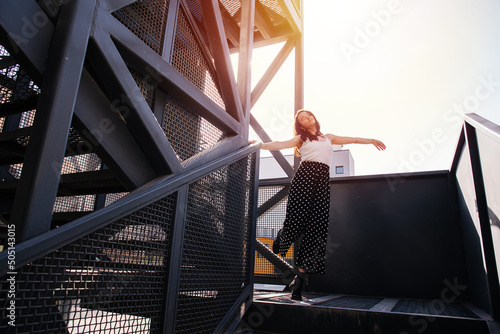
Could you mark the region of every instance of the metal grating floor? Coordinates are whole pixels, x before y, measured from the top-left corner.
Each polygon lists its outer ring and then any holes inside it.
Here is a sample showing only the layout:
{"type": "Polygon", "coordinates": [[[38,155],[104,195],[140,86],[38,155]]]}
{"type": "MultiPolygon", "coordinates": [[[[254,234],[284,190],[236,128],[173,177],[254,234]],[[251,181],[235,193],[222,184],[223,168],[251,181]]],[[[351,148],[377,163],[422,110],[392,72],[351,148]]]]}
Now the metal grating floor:
{"type": "Polygon", "coordinates": [[[479,319],[479,317],[461,303],[448,303],[432,301],[416,300],[400,300],[393,309],[392,312],[423,314],[437,315],[457,317],[468,318],[472,318],[479,319]]]}
{"type": "Polygon", "coordinates": [[[451,317],[473,319],[481,319],[482,312],[474,308],[472,309],[460,302],[447,303],[435,301],[403,299],[376,297],[354,296],[327,294],[303,293],[304,301],[294,301],[290,299],[290,292],[280,292],[260,291],[256,290],[254,293],[254,301],[282,304],[295,304],[299,306],[308,306],[332,308],[363,310],[377,312],[400,313],[451,317]]]}
{"type": "Polygon", "coordinates": [[[324,301],[315,305],[321,306],[325,306],[343,308],[368,310],[383,300],[383,298],[358,297],[358,296],[342,296],[344,297],[335,298],[331,300],[324,301]]]}

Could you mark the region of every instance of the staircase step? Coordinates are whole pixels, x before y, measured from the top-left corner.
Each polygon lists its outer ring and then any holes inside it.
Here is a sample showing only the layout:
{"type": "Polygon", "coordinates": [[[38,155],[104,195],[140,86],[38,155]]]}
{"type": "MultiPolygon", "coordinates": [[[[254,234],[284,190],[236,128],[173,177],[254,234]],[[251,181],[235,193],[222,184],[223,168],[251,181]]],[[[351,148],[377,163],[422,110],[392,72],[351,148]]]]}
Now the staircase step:
{"type": "Polygon", "coordinates": [[[18,129],[1,132],[0,133],[0,142],[5,142],[13,140],[21,137],[25,137],[30,135],[32,131],[32,127],[25,127],[23,128],[18,128],[18,129]]]}
{"type": "MultiPolygon", "coordinates": [[[[21,128],[0,132],[0,165],[9,165],[22,163],[26,152],[26,148],[29,142],[29,137],[32,132],[32,127],[21,128]]],[[[81,154],[82,146],[85,150],[85,153],[92,153],[93,151],[92,146],[87,144],[79,138],[78,140],[69,140],[68,142],[65,157],[72,156],[81,154]]]]}
{"type": "Polygon", "coordinates": [[[438,300],[411,300],[395,298],[374,297],[305,293],[303,301],[292,301],[288,293],[268,293],[256,292],[252,306],[246,313],[239,327],[239,332],[288,333],[395,333],[458,333],[471,334],[490,333],[488,326],[491,319],[469,305],[459,302],[448,303],[438,300]]]}
{"type": "Polygon", "coordinates": [[[0,104],[0,117],[4,117],[13,115],[27,111],[35,109],[38,102],[38,95],[32,95],[32,96],[24,100],[0,104]]]}
{"type": "MultiPolygon", "coordinates": [[[[108,170],[102,170],[76,173],[72,174],[65,174],[61,176],[61,180],[58,192],[58,196],[70,196],[95,194],[118,193],[127,191],[125,187],[120,183],[111,170],[107,169],[108,170]]],[[[0,182],[0,191],[4,197],[5,196],[13,198],[19,181],[20,180],[8,180],[0,182]]]]}

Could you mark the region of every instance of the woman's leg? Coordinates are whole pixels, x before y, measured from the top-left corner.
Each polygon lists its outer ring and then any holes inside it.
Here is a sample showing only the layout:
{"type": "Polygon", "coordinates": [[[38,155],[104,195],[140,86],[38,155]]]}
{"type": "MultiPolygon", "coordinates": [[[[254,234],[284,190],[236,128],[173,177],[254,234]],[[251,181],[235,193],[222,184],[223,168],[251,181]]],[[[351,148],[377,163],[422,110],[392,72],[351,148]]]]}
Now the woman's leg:
{"type": "Polygon", "coordinates": [[[310,190],[313,186],[313,179],[310,175],[310,168],[309,164],[301,164],[298,170],[294,176],[291,184],[287,202],[286,215],[280,241],[279,253],[284,257],[291,245],[291,244],[295,242],[301,234],[303,234],[308,218],[308,213],[312,194],[310,190]]]}
{"type": "Polygon", "coordinates": [[[328,233],[329,217],[330,192],[329,171],[328,166],[322,164],[317,167],[317,172],[320,175],[314,188],[314,193],[309,210],[310,219],[307,221],[298,251],[296,263],[298,267],[309,273],[313,273],[324,274],[325,268],[325,264],[326,246],[328,233]]]}

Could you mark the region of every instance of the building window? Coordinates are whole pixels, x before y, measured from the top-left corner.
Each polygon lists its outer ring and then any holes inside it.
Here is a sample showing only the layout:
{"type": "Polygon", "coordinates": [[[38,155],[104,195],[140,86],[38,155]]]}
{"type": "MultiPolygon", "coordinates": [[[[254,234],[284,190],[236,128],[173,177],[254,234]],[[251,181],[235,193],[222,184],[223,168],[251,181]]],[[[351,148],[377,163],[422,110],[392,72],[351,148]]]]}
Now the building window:
{"type": "Polygon", "coordinates": [[[344,167],[342,166],[336,166],[336,174],[344,174],[344,167]]]}

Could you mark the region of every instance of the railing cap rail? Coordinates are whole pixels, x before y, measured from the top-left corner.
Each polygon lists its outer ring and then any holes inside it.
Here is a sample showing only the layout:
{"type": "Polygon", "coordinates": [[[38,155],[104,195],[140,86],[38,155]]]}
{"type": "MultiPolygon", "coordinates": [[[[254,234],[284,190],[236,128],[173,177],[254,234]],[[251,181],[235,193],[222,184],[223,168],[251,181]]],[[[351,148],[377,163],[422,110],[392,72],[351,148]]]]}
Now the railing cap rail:
{"type": "Polygon", "coordinates": [[[474,127],[478,131],[500,144],[500,126],[474,113],[464,114],[464,121],[474,127]]]}

